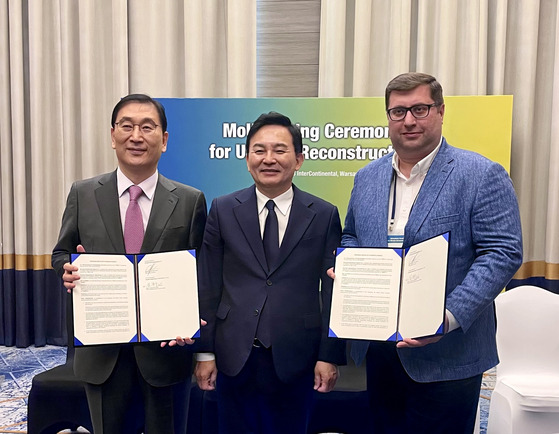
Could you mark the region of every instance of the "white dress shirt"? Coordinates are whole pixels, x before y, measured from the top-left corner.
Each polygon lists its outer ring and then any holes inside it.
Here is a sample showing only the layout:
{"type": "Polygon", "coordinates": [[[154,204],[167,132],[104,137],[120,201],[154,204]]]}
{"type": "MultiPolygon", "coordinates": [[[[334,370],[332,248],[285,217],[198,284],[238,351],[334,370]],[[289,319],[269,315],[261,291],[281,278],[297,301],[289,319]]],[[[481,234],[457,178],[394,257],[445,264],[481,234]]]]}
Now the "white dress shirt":
{"type": "Polygon", "coordinates": [[[278,222],[279,239],[280,247],[284,236],[288,223],[293,197],[294,195],[292,186],[290,189],[275,198],[269,198],[257,189],[256,188],[257,205],[259,220],[261,237],[263,238],[265,223],[268,214],[268,210],[265,205],[270,199],[274,200],[276,213],[278,222]]]}

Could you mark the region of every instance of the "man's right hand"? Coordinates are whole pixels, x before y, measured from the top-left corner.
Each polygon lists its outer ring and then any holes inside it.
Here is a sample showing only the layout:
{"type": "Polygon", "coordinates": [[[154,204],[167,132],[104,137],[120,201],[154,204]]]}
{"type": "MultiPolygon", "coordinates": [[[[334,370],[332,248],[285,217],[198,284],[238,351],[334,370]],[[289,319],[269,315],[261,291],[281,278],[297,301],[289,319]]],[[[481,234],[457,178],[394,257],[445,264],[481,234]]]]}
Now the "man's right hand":
{"type": "MultiPolygon", "coordinates": [[[[68,262],[63,265],[64,273],[62,277],[63,281],[68,293],[71,293],[71,291],[76,285],[74,282],[80,279],[79,273],[77,275],[78,267],[68,262]]],[[[86,253],[84,248],[81,244],[76,247],[77,253],[86,253]]]]}
{"type": "Polygon", "coordinates": [[[201,390],[208,390],[206,391],[214,390],[215,388],[217,373],[217,369],[216,365],[215,360],[209,360],[207,361],[198,361],[194,370],[194,373],[196,377],[198,386],[201,390]]]}

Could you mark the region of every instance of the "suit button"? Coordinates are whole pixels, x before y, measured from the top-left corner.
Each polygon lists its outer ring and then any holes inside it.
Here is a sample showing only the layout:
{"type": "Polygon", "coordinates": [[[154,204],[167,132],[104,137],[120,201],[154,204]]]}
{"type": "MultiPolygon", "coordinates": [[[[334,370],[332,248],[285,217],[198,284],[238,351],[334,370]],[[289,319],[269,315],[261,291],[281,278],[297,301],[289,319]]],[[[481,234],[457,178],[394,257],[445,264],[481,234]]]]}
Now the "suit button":
{"type": "Polygon", "coordinates": [[[272,286],[272,281],[271,280],[267,280],[266,282],[267,286],[272,286]]]}
{"type": "Polygon", "coordinates": [[[256,309],[254,311],[254,316],[258,316],[259,315],[259,311],[260,310],[256,309]]]}

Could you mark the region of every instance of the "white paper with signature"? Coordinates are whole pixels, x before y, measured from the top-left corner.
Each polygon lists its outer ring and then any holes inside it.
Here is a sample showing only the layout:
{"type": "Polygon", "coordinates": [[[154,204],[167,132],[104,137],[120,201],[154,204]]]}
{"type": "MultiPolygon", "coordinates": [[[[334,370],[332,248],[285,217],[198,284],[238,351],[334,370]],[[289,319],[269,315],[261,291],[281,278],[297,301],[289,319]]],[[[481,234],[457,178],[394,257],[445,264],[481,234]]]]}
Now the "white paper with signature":
{"type": "Polygon", "coordinates": [[[196,266],[196,258],[188,251],[177,251],[173,252],[155,253],[144,256],[138,264],[141,334],[150,341],[174,339],[178,336],[185,337],[192,337],[200,329],[196,266]]]}
{"type": "Polygon", "coordinates": [[[94,254],[72,254],[72,263],[77,266],[80,277],[73,291],[74,341],[76,346],[170,340],[178,337],[192,337],[200,330],[195,251],[158,252],[142,255],[94,254]]]}
{"type": "Polygon", "coordinates": [[[398,341],[404,338],[412,338],[440,334],[444,318],[448,247],[448,234],[443,234],[412,246],[404,253],[403,249],[381,248],[339,248],[336,260],[334,285],[330,321],[330,335],[342,338],[387,341],[398,341]]]}
{"type": "Polygon", "coordinates": [[[423,337],[436,334],[444,318],[448,247],[448,242],[442,235],[425,241],[409,248],[404,258],[403,279],[401,293],[399,331],[403,338],[423,337]]]}

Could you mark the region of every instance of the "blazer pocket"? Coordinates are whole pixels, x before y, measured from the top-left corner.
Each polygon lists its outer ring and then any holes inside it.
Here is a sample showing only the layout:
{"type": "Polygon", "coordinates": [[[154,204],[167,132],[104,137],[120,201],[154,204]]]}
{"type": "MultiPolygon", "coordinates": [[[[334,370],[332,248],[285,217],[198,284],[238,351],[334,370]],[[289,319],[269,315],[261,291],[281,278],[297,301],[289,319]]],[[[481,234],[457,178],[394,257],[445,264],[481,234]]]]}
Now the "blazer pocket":
{"type": "Polygon", "coordinates": [[[305,328],[307,329],[318,328],[322,326],[322,322],[321,315],[319,314],[308,314],[304,316],[304,320],[305,328]]]}
{"type": "Polygon", "coordinates": [[[451,227],[455,224],[460,222],[460,214],[454,214],[450,215],[432,218],[430,222],[432,226],[437,227],[451,227]]]}
{"type": "Polygon", "coordinates": [[[230,312],[230,307],[228,304],[224,303],[220,303],[220,304],[217,309],[216,313],[216,317],[222,320],[223,320],[227,317],[229,310],[230,312]]]}
{"type": "Polygon", "coordinates": [[[163,239],[176,238],[185,238],[185,227],[186,226],[182,225],[181,226],[177,226],[169,227],[165,228],[161,235],[162,240],[163,239]]]}
{"type": "Polygon", "coordinates": [[[323,235],[320,237],[318,236],[302,237],[297,246],[297,248],[305,255],[306,255],[305,251],[309,251],[309,255],[316,251],[316,249],[323,245],[325,241],[325,236],[323,235]]]}
{"type": "Polygon", "coordinates": [[[313,232],[312,232],[304,235],[301,239],[301,240],[308,241],[306,240],[324,239],[324,235],[320,234],[317,234],[313,232]]]}

